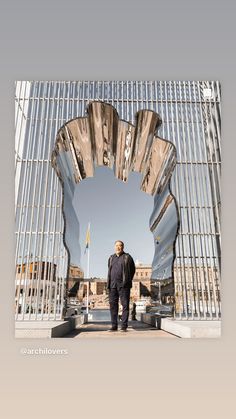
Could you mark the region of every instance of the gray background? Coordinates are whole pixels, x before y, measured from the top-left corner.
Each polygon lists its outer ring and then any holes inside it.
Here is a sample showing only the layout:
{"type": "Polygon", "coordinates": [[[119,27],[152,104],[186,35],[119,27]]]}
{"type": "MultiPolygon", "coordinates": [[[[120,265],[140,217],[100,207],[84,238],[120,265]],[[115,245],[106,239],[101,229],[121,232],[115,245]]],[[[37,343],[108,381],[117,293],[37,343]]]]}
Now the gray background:
{"type": "Polygon", "coordinates": [[[137,1],[59,1],[22,1],[1,2],[1,141],[1,334],[2,367],[3,417],[34,418],[83,416],[101,418],[142,418],[147,416],[173,418],[235,418],[235,413],[235,274],[235,214],[236,210],[235,185],[235,102],[236,92],[235,31],[236,5],[234,1],[137,1]],[[223,96],[222,132],[223,160],[222,189],[223,212],[222,219],[223,261],[222,265],[223,299],[223,334],[220,340],[189,339],[135,340],[124,339],[94,340],[14,340],[14,333],[14,140],[14,80],[66,80],[101,79],[136,80],[221,80],[223,96]],[[24,356],[19,353],[21,347],[32,348],[68,348],[68,356],[24,356]]]}

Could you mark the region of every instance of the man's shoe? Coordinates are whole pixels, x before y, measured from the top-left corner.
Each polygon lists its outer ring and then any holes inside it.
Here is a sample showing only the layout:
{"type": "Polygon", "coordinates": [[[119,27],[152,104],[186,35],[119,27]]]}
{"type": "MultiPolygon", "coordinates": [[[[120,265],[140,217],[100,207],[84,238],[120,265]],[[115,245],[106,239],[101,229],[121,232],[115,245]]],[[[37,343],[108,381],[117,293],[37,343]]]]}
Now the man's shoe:
{"type": "Polygon", "coordinates": [[[118,331],[118,328],[116,327],[111,327],[111,328],[107,330],[110,332],[118,331]]]}
{"type": "Polygon", "coordinates": [[[122,332],[127,332],[127,328],[123,327],[119,330],[122,332]]]}

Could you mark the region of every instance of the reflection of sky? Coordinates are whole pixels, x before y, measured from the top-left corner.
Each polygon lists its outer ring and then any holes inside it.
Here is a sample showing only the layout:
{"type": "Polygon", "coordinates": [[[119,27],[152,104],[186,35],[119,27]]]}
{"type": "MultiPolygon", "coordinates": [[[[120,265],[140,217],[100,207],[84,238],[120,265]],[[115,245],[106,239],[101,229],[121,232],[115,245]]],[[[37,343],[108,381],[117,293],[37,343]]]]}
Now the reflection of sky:
{"type": "Polygon", "coordinates": [[[128,182],[126,183],[116,179],[111,169],[103,167],[96,168],[94,177],[83,180],[77,187],[74,199],[74,207],[78,210],[80,226],[81,265],[86,274],[87,271],[87,255],[84,255],[85,241],[87,227],[89,222],[91,222],[90,272],[91,276],[107,277],[107,260],[110,254],[114,253],[114,242],[119,239],[125,242],[125,251],[131,254],[135,261],[137,258],[140,262],[151,264],[154,256],[154,249],[153,236],[149,229],[149,220],[153,207],[153,197],[140,191],[140,184],[142,175],[137,173],[130,173],[128,182]]]}

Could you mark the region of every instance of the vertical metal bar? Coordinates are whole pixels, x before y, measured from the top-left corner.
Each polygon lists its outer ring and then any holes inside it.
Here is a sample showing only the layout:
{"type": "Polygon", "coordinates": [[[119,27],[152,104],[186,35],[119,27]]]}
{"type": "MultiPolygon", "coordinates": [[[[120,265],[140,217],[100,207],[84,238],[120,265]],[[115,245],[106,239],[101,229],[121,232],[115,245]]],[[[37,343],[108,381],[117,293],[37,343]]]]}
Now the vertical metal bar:
{"type": "Polygon", "coordinates": [[[123,88],[124,82],[122,81],[120,82],[121,96],[121,118],[124,119],[124,109],[123,102],[124,104],[123,92],[123,88]]]}
{"type": "MultiPolygon", "coordinates": [[[[182,134],[180,138],[180,132],[178,113],[178,108],[176,100],[175,103],[176,119],[177,143],[179,151],[179,156],[181,164],[182,171],[186,197],[187,208],[186,216],[188,228],[188,231],[191,231],[192,227],[192,215],[189,206],[191,204],[190,187],[187,166],[187,157],[186,140],[183,125],[184,124],[183,115],[182,116],[182,134]],[[182,156],[180,139],[182,137],[183,150],[184,156],[182,156]],[[184,179],[184,174],[185,176],[185,182],[184,179]]],[[[192,290],[189,293],[187,300],[186,312],[188,316],[188,301],[190,301],[192,309],[191,310],[191,318],[193,318],[193,304],[196,311],[195,304],[195,299],[194,301],[192,290]]],[[[188,262],[193,253],[192,248],[192,244],[190,238],[190,234],[188,234],[186,238],[186,232],[183,238],[187,241],[188,236],[188,252],[189,250],[188,262]]],[[[191,286],[192,280],[191,282],[192,277],[193,269],[190,269],[189,262],[186,268],[184,260],[184,273],[187,267],[188,277],[188,285],[191,286]],[[190,274],[191,271],[191,276],[190,274]]],[[[180,196],[180,202],[183,200],[180,196]]],[[[171,103],[172,106],[172,100],[171,103]]],[[[173,116],[173,110],[172,113],[173,116]]],[[[174,132],[174,126],[173,129],[174,132]]],[[[192,267],[192,262],[191,265],[192,267]]]]}
{"type": "MultiPolygon", "coordinates": [[[[44,187],[44,194],[42,197],[42,205],[43,209],[42,220],[42,232],[40,244],[39,249],[40,258],[42,266],[41,275],[40,286],[38,290],[38,296],[40,294],[40,298],[37,302],[37,314],[39,314],[39,303],[40,305],[40,310],[41,314],[40,319],[43,320],[46,318],[47,311],[49,307],[48,306],[47,296],[48,294],[48,275],[50,263],[48,260],[48,255],[46,250],[48,246],[49,236],[49,232],[46,228],[47,218],[49,218],[49,214],[47,214],[46,202],[48,189],[49,188],[48,181],[49,166],[49,162],[50,161],[46,160],[46,167],[44,173],[45,186],[44,187]]],[[[60,107],[60,99],[56,102],[59,110],[60,107]]],[[[54,108],[52,104],[52,112],[53,114],[54,108]]],[[[52,211],[51,207],[48,213],[52,211]]],[[[59,93],[60,91],[60,84],[59,86],[59,93]]],[[[50,142],[50,135],[49,140],[50,142]]]]}
{"type": "MultiPolygon", "coordinates": [[[[197,208],[204,204],[200,202],[199,203],[200,193],[199,175],[194,176],[194,172],[199,166],[200,172],[202,164],[197,163],[198,158],[196,149],[197,139],[198,139],[195,135],[195,130],[194,126],[193,113],[192,111],[193,105],[192,91],[191,86],[189,81],[188,83],[189,94],[190,100],[190,118],[191,126],[192,148],[190,143],[189,148],[192,153],[189,160],[195,163],[194,167],[191,163],[191,176],[194,181],[193,187],[194,195],[194,219],[196,224],[197,218],[197,208]]],[[[199,278],[199,282],[197,278],[196,288],[197,286],[197,290],[200,284],[200,292],[202,296],[202,302],[203,314],[202,312],[199,294],[197,291],[197,296],[198,304],[197,302],[198,312],[198,316],[204,315],[203,316],[205,320],[206,318],[207,307],[203,304],[204,288],[205,288],[202,284],[202,268],[201,270],[204,254],[204,250],[202,246],[201,239],[201,234],[205,232],[201,227],[201,217],[199,217],[198,221],[199,235],[198,233],[199,240],[197,240],[196,234],[193,230],[193,240],[196,240],[197,247],[194,251],[193,258],[198,261],[198,265],[196,267],[196,278],[200,277],[199,278]],[[198,245],[200,241],[200,247],[198,245]]],[[[188,119],[188,115],[186,111],[186,116],[188,119]]],[[[188,130],[190,136],[190,130],[188,130]]]]}
{"type": "MultiPolygon", "coordinates": [[[[16,156],[15,161],[15,177],[18,170],[19,174],[19,176],[20,176],[22,165],[23,164],[18,161],[19,147],[19,146],[21,138],[21,130],[23,115],[23,110],[20,117],[19,118],[20,111],[20,107],[21,87],[22,83],[20,82],[16,82],[15,87],[15,114],[16,112],[15,119],[15,130],[16,134],[15,143],[16,156]],[[17,131],[17,126],[20,125],[20,130],[17,131]],[[16,110],[16,102],[17,104],[17,113],[16,110]],[[19,119],[20,118],[20,122],[19,124],[19,119]],[[20,168],[19,166],[20,163],[20,168]]],[[[17,267],[17,263],[16,264],[16,268],[17,268],[16,273],[15,296],[15,317],[17,320],[19,309],[19,299],[21,284],[21,280],[19,286],[18,283],[18,273],[20,273],[20,278],[22,275],[21,271],[22,269],[22,264],[20,272],[19,271],[19,267],[17,267]]],[[[16,192],[15,199],[15,230],[17,227],[17,202],[19,187],[16,192]]],[[[17,236],[16,235],[15,242],[16,243],[17,236]]],[[[23,97],[25,96],[24,94],[23,97]]],[[[16,189],[16,184],[15,187],[16,189]]]]}
{"type": "MultiPolygon", "coordinates": [[[[52,254],[52,267],[54,270],[54,263],[56,266],[55,278],[54,287],[55,291],[54,292],[54,312],[53,319],[56,320],[57,316],[57,300],[59,291],[58,287],[59,282],[60,264],[60,257],[61,259],[60,250],[60,234],[57,230],[57,219],[59,214],[61,220],[63,218],[62,217],[58,210],[57,199],[58,187],[59,183],[56,178],[53,172],[52,175],[52,179],[53,181],[51,190],[53,191],[53,200],[54,210],[52,216],[53,220],[52,225],[52,231],[53,239],[51,252],[52,254]],[[56,246],[57,244],[58,248],[56,250],[56,246]]],[[[54,276],[53,274],[52,279],[53,281],[54,276]]],[[[53,139],[54,135],[52,135],[53,139]]],[[[53,134],[55,134],[54,131],[53,134]]]]}
{"type": "Polygon", "coordinates": [[[126,120],[129,121],[130,121],[129,103],[129,96],[128,85],[129,81],[127,79],[126,81],[126,110],[127,108],[126,115],[126,120]]]}
{"type": "Polygon", "coordinates": [[[132,81],[130,81],[130,97],[131,103],[130,116],[130,120],[129,122],[133,123],[134,119],[134,82],[132,81]]]}
{"type": "MultiPolygon", "coordinates": [[[[220,148],[220,133],[219,122],[220,116],[219,112],[217,108],[217,89],[215,85],[215,82],[211,82],[210,85],[211,89],[213,92],[213,98],[210,105],[210,113],[209,117],[211,129],[211,133],[212,153],[215,157],[214,160],[212,157],[212,165],[210,177],[210,181],[214,183],[215,187],[215,198],[216,199],[212,198],[212,211],[214,219],[213,221],[215,233],[215,241],[217,248],[217,252],[220,256],[221,250],[221,242],[220,229],[221,231],[220,222],[220,196],[221,192],[220,175],[220,161],[221,157],[220,148]]],[[[219,265],[219,271],[220,269],[220,257],[218,261],[219,265]]]]}
{"type": "MultiPolygon", "coordinates": [[[[44,112],[46,108],[45,105],[45,83],[43,83],[43,95],[38,97],[41,104],[41,113],[37,112],[36,119],[38,120],[39,130],[38,144],[35,157],[36,163],[36,172],[32,205],[32,213],[33,219],[31,223],[30,229],[33,233],[33,222],[35,223],[34,234],[34,253],[32,253],[32,269],[33,273],[31,281],[31,295],[32,297],[35,282],[33,278],[35,270],[35,266],[37,266],[36,283],[36,288],[34,293],[36,293],[35,306],[35,316],[37,320],[38,298],[41,283],[42,257],[39,256],[41,255],[37,255],[38,263],[39,264],[35,265],[35,261],[38,244],[43,238],[43,230],[39,231],[39,225],[41,200],[43,181],[44,166],[44,162],[42,150],[44,142],[43,128],[44,126],[44,112]],[[40,189],[37,191],[37,187],[40,189]],[[36,197],[36,191],[38,192],[36,197]],[[37,204],[36,202],[37,198],[38,200],[37,204]]],[[[42,211],[46,211],[45,210],[42,206],[42,211]]],[[[36,136],[35,139],[34,137],[36,146],[36,136]]],[[[45,122],[48,120],[45,118],[45,122]]],[[[32,298],[31,303],[32,305],[32,298]]]]}
{"type": "MultiPolygon", "coordinates": [[[[65,123],[68,119],[68,107],[64,106],[66,105],[65,100],[65,91],[64,89],[63,102],[63,119],[64,117],[63,123],[65,123]]],[[[65,297],[63,298],[66,298],[66,306],[67,308],[67,304],[68,286],[68,282],[69,278],[67,277],[68,269],[66,269],[66,277],[64,283],[65,284],[64,287],[65,297]]],[[[87,84],[87,82],[86,80],[83,84],[83,108],[82,106],[83,116],[85,112],[85,100],[86,96],[85,93],[85,88],[87,84]]],[[[69,260],[70,262],[70,257],[69,260]]]]}
{"type": "MultiPolygon", "coordinates": [[[[206,116],[205,105],[203,101],[202,106],[202,110],[200,114],[201,119],[202,131],[202,135],[204,139],[206,135],[209,135],[209,130],[207,126],[206,130],[206,134],[205,133],[204,124],[204,119],[203,114],[204,112],[206,116]]],[[[208,172],[206,173],[209,173],[208,162],[208,158],[206,148],[206,142],[205,144],[204,150],[205,156],[205,160],[206,158],[208,172]]],[[[208,192],[205,188],[205,184],[203,190],[203,191],[209,200],[210,199],[210,195],[209,186],[208,187],[208,192]]],[[[198,86],[198,90],[199,96],[201,99],[200,87],[199,82],[197,84],[198,86]]],[[[217,234],[217,232],[214,233],[217,234]]],[[[211,207],[212,208],[212,204],[211,207]]],[[[212,209],[210,210],[212,211],[212,209]]],[[[206,117],[207,119],[207,116],[206,117]]]]}
{"type": "MultiPolygon", "coordinates": [[[[168,137],[163,133],[164,138],[167,138],[174,142],[177,150],[177,159],[178,159],[175,171],[173,177],[171,181],[172,190],[176,197],[178,202],[180,221],[180,229],[178,237],[176,243],[176,255],[174,277],[175,290],[179,291],[176,300],[175,306],[175,310],[174,314],[178,316],[179,320],[186,316],[185,306],[187,311],[187,304],[188,298],[187,293],[186,272],[185,268],[184,251],[184,237],[183,233],[185,216],[182,205],[181,190],[179,183],[179,177],[180,169],[182,172],[182,165],[181,160],[179,157],[179,144],[177,144],[176,139],[175,129],[172,128],[173,131],[172,138],[170,137],[169,128],[169,101],[167,91],[166,82],[164,82],[165,88],[165,93],[166,121],[168,132],[168,137]]],[[[172,107],[172,102],[170,102],[172,115],[173,114],[172,107]]],[[[162,94],[162,85],[160,85],[161,96],[162,94]]]]}
{"type": "MultiPolygon", "coordinates": [[[[25,115],[26,93],[27,88],[27,84],[28,82],[16,82],[16,90],[18,85],[19,86],[20,86],[19,90],[19,94],[17,98],[17,93],[15,96],[15,100],[18,104],[17,109],[15,120],[15,130],[16,134],[15,143],[15,162],[16,160],[15,169],[15,176],[17,175],[16,174],[18,158],[20,158],[20,147],[23,141],[22,140],[22,132],[23,122],[25,118],[25,120],[24,124],[26,125],[27,121],[27,115],[25,115]],[[23,83],[24,83],[24,90],[23,95],[21,100],[21,97],[22,87],[23,83]]],[[[29,102],[29,100],[27,97],[27,101],[29,102]]]]}
{"type": "Polygon", "coordinates": [[[39,154],[40,144],[41,138],[40,134],[41,126],[41,122],[37,125],[37,117],[41,109],[40,97],[39,96],[37,111],[34,116],[35,122],[34,136],[30,138],[30,153],[29,157],[31,164],[33,170],[34,167],[34,177],[31,172],[29,179],[29,186],[28,184],[29,192],[28,199],[26,204],[28,208],[31,212],[27,216],[25,224],[26,232],[28,229],[28,234],[26,270],[26,277],[27,281],[25,289],[26,300],[29,312],[29,315],[26,308],[27,319],[31,318],[32,305],[31,307],[33,288],[33,280],[35,269],[35,265],[34,261],[35,255],[32,250],[37,239],[37,233],[33,231],[33,226],[35,214],[35,205],[37,181],[38,179],[39,163],[37,161],[39,154]],[[36,142],[38,139],[38,143],[36,142]]]}
{"type": "MultiPolygon", "coordinates": [[[[158,85],[159,83],[160,97],[160,110],[162,121],[161,132],[159,135],[172,141],[173,140],[171,137],[170,131],[169,116],[167,101],[165,101],[165,108],[164,110],[163,92],[162,81],[159,82],[155,81],[155,88],[156,100],[158,100],[158,85]]],[[[165,88],[166,89],[166,85],[165,88]]],[[[165,91],[166,94],[166,90],[165,91]]]]}
{"type": "MultiPolygon", "coordinates": [[[[50,166],[51,174],[51,193],[49,198],[49,202],[53,202],[54,210],[52,211],[50,223],[52,224],[52,228],[49,229],[52,231],[52,247],[51,251],[52,255],[52,260],[51,258],[53,272],[50,278],[50,282],[54,280],[54,263],[56,266],[55,278],[54,287],[54,310],[53,319],[56,320],[57,316],[57,302],[58,296],[60,292],[59,283],[59,278],[61,258],[60,249],[59,251],[60,242],[62,242],[62,230],[62,226],[59,227],[59,232],[57,232],[57,218],[59,215],[61,223],[63,222],[61,212],[59,214],[57,201],[58,203],[59,182],[57,176],[50,166]],[[56,240],[58,243],[58,247],[57,251],[55,250],[56,246],[56,240]]],[[[50,130],[50,137],[52,140],[52,148],[55,140],[57,125],[56,127],[57,119],[53,130],[53,124],[51,125],[50,130]]],[[[50,159],[51,153],[51,149],[49,154],[48,159],[50,159]]],[[[53,108],[55,104],[55,100],[53,106],[53,108]]],[[[57,108],[57,114],[58,112],[58,106],[57,108]]]]}
{"type": "MultiPolygon", "coordinates": [[[[18,229],[18,237],[20,236],[22,225],[22,216],[24,205],[24,201],[27,189],[25,188],[24,187],[20,197],[18,193],[18,195],[16,201],[16,205],[19,209],[17,211],[19,216],[18,229]],[[21,202],[20,200],[21,197],[21,202]]],[[[27,167],[26,160],[25,158],[24,161],[25,164],[21,163],[21,170],[19,175],[20,177],[20,181],[22,180],[21,184],[25,185],[26,183],[27,178],[26,175],[27,167]],[[23,181],[22,179],[23,176],[23,181]],[[22,173],[23,171],[23,175],[22,173]]],[[[17,240],[16,247],[16,264],[17,262],[17,258],[19,247],[19,240],[17,240]]],[[[27,157],[28,155],[29,145],[30,144],[26,143],[27,147],[26,152],[26,159],[27,157]]],[[[31,108],[31,115],[33,111],[33,105],[31,108]]],[[[24,143],[26,142],[24,138],[24,143]]]]}
{"type": "MultiPolygon", "coordinates": [[[[167,116],[169,111],[168,108],[168,102],[170,102],[171,118],[172,133],[173,137],[173,141],[176,147],[179,161],[179,166],[181,170],[181,177],[183,173],[183,162],[180,142],[180,138],[179,123],[177,117],[177,110],[176,113],[176,121],[177,125],[175,130],[174,120],[173,103],[172,96],[168,97],[167,84],[165,81],[165,96],[167,103],[166,102],[167,112],[167,116]]],[[[186,313],[186,316],[188,316],[188,305],[189,297],[192,304],[191,292],[189,295],[187,288],[186,277],[185,261],[183,257],[183,263],[182,268],[184,273],[185,289],[185,297],[183,301],[186,307],[186,311],[183,315],[186,313]]],[[[179,176],[175,176],[175,182],[178,199],[181,207],[182,198],[179,192],[183,193],[178,184],[179,176]]],[[[182,230],[182,245],[184,250],[184,240],[186,243],[186,234],[185,236],[182,230]]],[[[187,267],[188,273],[188,283],[189,281],[189,263],[187,267]]],[[[186,215],[187,217],[188,224],[189,226],[188,212],[186,215]]],[[[169,126],[169,115],[168,117],[167,123],[169,126]]],[[[189,241],[189,250],[191,249],[191,245],[189,241]]],[[[182,180],[182,186],[184,183],[182,180]]],[[[186,190],[187,193],[187,187],[186,190]]],[[[186,183],[185,186],[186,188],[186,183]]],[[[183,307],[184,309],[184,304],[183,307]]]]}
{"type": "MultiPolygon", "coordinates": [[[[48,307],[48,320],[51,318],[55,319],[55,313],[51,315],[52,297],[52,292],[54,292],[54,297],[56,300],[56,293],[54,281],[54,249],[56,234],[56,222],[55,224],[56,216],[56,209],[55,194],[53,197],[53,190],[54,178],[55,174],[51,171],[53,170],[50,164],[51,148],[49,146],[47,157],[45,154],[45,158],[47,159],[48,163],[47,168],[49,174],[50,171],[50,181],[49,194],[48,191],[48,187],[45,196],[45,211],[48,206],[49,211],[48,212],[47,226],[48,236],[46,249],[45,256],[45,260],[47,260],[47,265],[49,268],[49,273],[46,279],[47,280],[49,296],[48,307]],[[47,202],[47,195],[49,195],[48,203],[47,202]],[[50,245],[50,240],[52,242],[50,245]],[[49,258],[46,256],[49,255],[49,258]]],[[[50,145],[54,143],[53,141],[53,125],[51,120],[48,136],[50,140],[50,145]]],[[[68,106],[72,106],[71,105],[68,99],[68,106]]],[[[52,106],[54,107],[55,101],[54,101],[52,106]]],[[[48,183],[48,175],[47,177],[47,185],[48,183]]]]}
{"type": "MultiPolygon", "coordinates": [[[[199,221],[200,229],[201,233],[199,239],[202,249],[202,265],[199,269],[201,268],[200,272],[204,282],[204,290],[202,298],[202,304],[207,307],[207,316],[212,318],[211,302],[209,306],[207,299],[205,296],[210,295],[209,282],[209,270],[208,266],[209,250],[208,244],[209,240],[209,221],[207,217],[207,206],[208,206],[206,194],[204,192],[206,187],[203,187],[204,181],[204,172],[206,165],[201,159],[202,164],[197,164],[200,170],[198,171],[199,175],[198,177],[200,182],[199,187],[199,191],[198,193],[201,200],[201,217],[199,217],[199,221]],[[211,312],[209,314],[209,307],[211,312]]],[[[201,148],[199,143],[199,150],[203,149],[201,148]]]]}
{"type": "MultiPolygon", "coordinates": [[[[48,272],[50,272],[50,256],[48,252],[49,232],[46,226],[47,220],[49,219],[52,209],[47,207],[46,202],[47,195],[49,187],[49,162],[46,155],[46,142],[47,138],[50,143],[50,135],[48,139],[47,130],[49,125],[48,116],[47,114],[43,128],[44,141],[43,141],[41,149],[41,153],[43,158],[43,164],[41,178],[41,183],[45,182],[44,183],[44,187],[41,193],[42,200],[42,204],[40,203],[42,207],[42,221],[41,232],[42,230],[40,245],[40,271],[39,273],[40,279],[38,282],[39,287],[37,295],[41,297],[41,288],[46,280],[48,286],[48,272]]],[[[44,308],[43,303],[41,306],[41,317],[43,320],[44,308]]],[[[48,108],[46,112],[48,113],[48,108]]]]}
{"type": "Polygon", "coordinates": [[[219,297],[217,297],[217,292],[219,295],[219,287],[217,283],[217,278],[214,278],[214,272],[218,272],[217,277],[220,273],[220,254],[221,250],[220,229],[220,214],[218,206],[219,205],[218,198],[218,194],[220,200],[220,160],[221,156],[220,151],[220,129],[219,124],[220,114],[218,109],[217,111],[217,100],[220,100],[220,96],[219,89],[217,92],[217,87],[218,81],[215,87],[215,82],[211,82],[210,85],[211,88],[214,93],[213,97],[213,101],[211,104],[210,120],[212,128],[212,134],[211,138],[213,145],[213,153],[215,154],[215,158],[212,164],[212,171],[214,175],[211,180],[215,185],[215,201],[212,202],[212,217],[209,218],[212,222],[211,227],[214,233],[214,239],[211,233],[211,244],[212,254],[211,273],[212,281],[211,279],[214,306],[216,319],[220,317],[220,312],[219,297]],[[217,266],[216,263],[216,258],[217,260],[217,266]]]}
{"type": "MultiPolygon", "coordinates": [[[[23,101],[22,112],[21,110],[20,103],[22,86],[22,82],[16,82],[15,87],[15,137],[15,178],[15,180],[18,172],[19,174],[19,182],[22,168],[22,162],[19,158],[19,150],[21,139],[21,133],[22,123],[24,116],[24,111],[25,91],[23,97],[23,101]],[[20,124],[20,128],[18,130],[17,128],[20,124]]],[[[21,268],[17,267],[17,257],[16,260],[16,275],[15,298],[15,316],[17,320],[19,309],[19,302],[21,285],[22,269],[22,264],[21,268]],[[18,277],[20,277],[20,282],[18,285],[18,277]],[[17,274],[20,273],[20,275],[17,274]]],[[[17,210],[18,206],[18,194],[20,185],[15,185],[15,228],[17,228],[17,221],[20,222],[20,220],[17,220],[19,210],[17,210]]],[[[15,244],[17,240],[17,234],[16,237],[15,244]]],[[[18,231],[18,238],[20,235],[18,231]]],[[[17,241],[20,241],[19,237],[17,241]]],[[[16,252],[17,254],[17,247],[16,252]]]]}
{"type": "MultiPolygon", "coordinates": [[[[194,82],[193,87],[193,96],[191,110],[191,116],[193,121],[193,110],[195,110],[197,136],[195,137],[198,142],[199,158],[195,157],[196,163],[196,176],[197,198],[197,202],[198,210],[195,217],[196,221],[198,225],[199,232],[198,233],[197,240],[199,244],[200,249],[202,249],[202,234],[206,234],[206,225],[205,228],[203,224],[204,222],[203,215],[206,211],[207,205],[206,197],[202,196],[202,191],[204,183],[203,169],[205,164],[204,160],[204,156],[202,154],[203,142],[201,139],[199,124],[199,119],[197,109],[197,102],[195,84],[194,82]]],[[[201,285],[202,296],[201,296],[203,312],[204,319],[207,319],[208,308],[206,299],[205,298],[205,294],[207,289],[206,278],[204,271],[204,265],[201,269],[201,264],[199,259],[199,271],[200,279],[202,286],[201,285]]],[[[200,250],[198,256],[200,259],[200,250]]],[[[202,250],[202,256],[204,251],[202,250]]]]}
{"type": "MultiPolygon", "coordinates": [[[[215,184],[215,180],[213,176],[211,179],[211,175],[210,173],[212,169],[212,174],[215,170],[214,169],[215,162],[214,164],[213,159],[210,163],[209,161],[209,154],[211,158],[211,152],[210,150],[206,150],[207,158],[207,162],[209,162],[207,165],[208,170],[207,171],[210,177],[208,181],[208,198],[210,201],[209,220],[212,220],[213,229],[215,238],[216,239],[217,232],[219,231],[218,228],[216,221],[219,219],[214,210],[214,193],[212,190],[214,186],[212,183],[215,184]]],[[[214,295],[214,284],[211,279],[211,275],[208,275],[210,284],[209,285],[209,294],[210,304],[212,305],[213,302],[211,296],[211,287],[212,289],[212,297],[214,298],[214,302],[215,316],[216,314],[216,303],[213,293],[214,295]]],[[[208,247],[209,245],[210,240],[211,241],[212,247],[212,257],[214,254],[214,246],[212,240],[212,233],[211,235],[208,239],[208,247]]],[[[211,139],[207,134],[206,134],[206,139],[208,138],[213,144],[213,134],[211,139]]],[[[209,116],[206,116],[207,121],[209,116]]],[[[211,256],[211,258],[213,264],[213,259],[211,256]]],[[[211,228],[211,234],[212,232],[212,225],[211,228]]],[[[206,142],[206,147],[208,146],[206,142]]],[[[217,195],[216,193],[215,198],[217,195]]]]}
{"type": "MultiPolygon", "coordinates": [[[[45,151],[47,143],[47,129],[49,124],[50,104],[50,100],[48,92],[42,99],[44,103],[44,113],[42,109],[41,120],[41,131],[42,136],[41,147],[39,151],[38,158],[40,159],[37,164],[41,167],[41,171],[40,180],[38,181],[39,187],[37,209],[38,207],[37,214],[35,208],[36,218],[35,234],[36,236],[35,245],[35,249],[34,254],[37,250],[37,244],[44,240],[44,231],[43,226],[39,226],[39,221],[42,217],[42,213],[47,211],[46,206],[41,201],[42,194],[45,190],[45,196],[47,193],[48,182],[47,179],[47,175],[44,170],[45,164],[48,165],[48,163],[46,160],[45,151]],[[42,187],[44,182],[44,191],[42,187]],[[39,233],[41,228],[41,235],[39,233]]],[[[47,257],[47,251],[45,255],[40,256],[35,256],[38,260],[38,266],[36,278],[36,299],[35,304],[38,309],[38,302],[40,298],[41,290],[42,275],[43,257],[45,260],[45,266],[48,266],[47,257]]],[[[44,82],[44,93],[47,92],[47,82],[44,82]]],[[[34,310],[36,311],[36,318],[38,314],[38,310],[34,310]]],[[[51,121],[52,124],[52,118],[51,121]]]]}
{"type": "MultiPolygon", "coordinates": [[[[30,232],[27,232],[27,224],[29,208],[30,191],[33,163],[32,159],[30,159],[30,147],[31,143],[30,140],[32,137],[33,130],[32,123],[32,119],[35,118],[35,114],[39,104],[37,100],[33,100],[31,107],[31,114],[30,114],[28,130],[25,135],[27,136],[24,142],[26,145],[26,150],[24,160],[24,168],[23,181],[21,176],[20,180],[22,183],[23,192],[21,195],[21,205],[19,223],[19,238],[23,237],[22,238],[21,249],[20,247],[22,264],[21,266],[20,289],[22,284],[23,285],[22,292],[21,318],[24,320],[25,316],[25,307],[27,299],[27,280],[27,276],[30,272],[29,265],[29,256],[25,255],[27,241],[28,241],[30,232]],[[24,270],[24,277],[23,284],[21,282],[22,278],[23,268],[24,270]],[[27,167],[30,167],[28,172],[27,167]]],[[[18,259],[18,252],[19,248],[16,245],[16,264],[18,259]]],[[[34,89],[35,92],[35,83],[33,83],[34,89]]]]}
{"type": "MultiPolygon", "coordinates": [[[[58,178],[53,171],[53,176],[55,180],[56,184],[55,197],[55,201],[57,208],[56,213],[59,218],[60,222],[59,227],[58,241],[57,256],[54,261],[58,261],[57,278],[58,288],[58,292],[56,297],[57,301],[57,311],[59,311],[59,318],[62,318],[64,304],[65,292],[65,277],[67,273],[67,261],[68,263],[67,253],[64,247],[63,240],[63,235],[64,221],[62,216],[61,207],[63,197],[62,196],[62,190],[61,185],[58,178]],[[62,252],[62,247],[63,249],[63,255],[62,252]]],[[[56,111],[56,118],[55,123],[54,138],[57,131],[58,131],[59,127],[62,123],[59,119],[59,107],[57,104],[56,111]]],[[[79,91],[79,95],[81,91],[81,82],[79,82],[78,85],[79,91]]],[[[80,95],[79,97],[79,104],[80,102],[80,95]]]]}
{"type": "MultiPolygon", "coordinates": [[[[203,102],[203,110],[205,115],[206,141],[208,141],[208,146],[210,150],[212,146],[211,141],[213,136],[212,133],[212,119],[210,109],[210,103],[205,100],[205,102],[203,102]]],[[[213,169],[212,171],[212,178],[213,182],[211,182],[211,186],[212,198],[216,203],[217,201],[216,180],[214,171],[213,169]]],[[[213,164],[212,154],[210,151],[207,156],[207,162],[208,172],[210,175],[210,169],[213,168],[214,162],[213,164]]],[[[218,224],[219,217],[218,206],[216,206],[216,214],[217,218],[216,219],[217,224],[217,228],[220,232],[219,223],[218,224]]],[[[209,85],[206,86],[209,88],[209,85]]]]}

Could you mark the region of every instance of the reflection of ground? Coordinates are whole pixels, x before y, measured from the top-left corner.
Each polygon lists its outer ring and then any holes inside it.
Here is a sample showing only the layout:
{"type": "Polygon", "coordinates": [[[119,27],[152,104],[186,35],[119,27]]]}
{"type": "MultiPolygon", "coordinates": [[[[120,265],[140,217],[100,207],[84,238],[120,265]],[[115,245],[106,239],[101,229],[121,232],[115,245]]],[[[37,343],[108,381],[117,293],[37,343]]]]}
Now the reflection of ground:
{"type": "Polygon", "coordinates": [[[111,327],[111,323],[107,321],[103,321],[99,322],[90,322],[82,325],[77,329],[64,336],[66,338],[110,338],[108,337],[117,338],[153,338],[178,338],[173,335],[162,330],[159,330],[147,324],[137,321],[130,321],[128,328],[126,333],[122,332],[118,329],[118,332],[110,332],[107,330],[111,327]]]}

